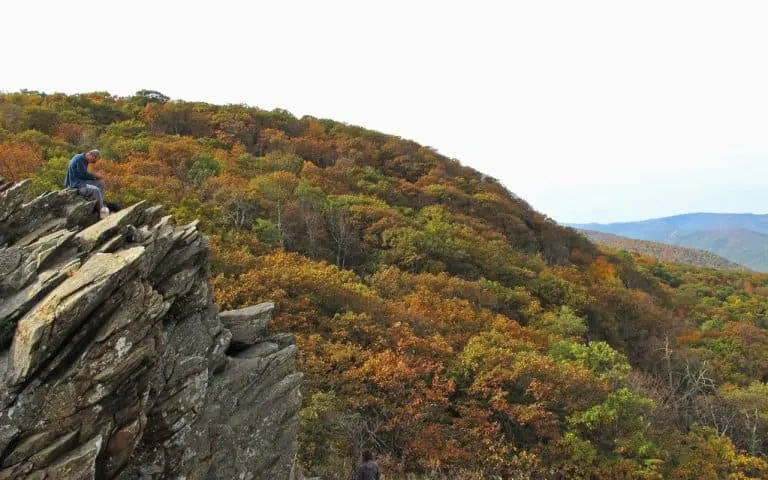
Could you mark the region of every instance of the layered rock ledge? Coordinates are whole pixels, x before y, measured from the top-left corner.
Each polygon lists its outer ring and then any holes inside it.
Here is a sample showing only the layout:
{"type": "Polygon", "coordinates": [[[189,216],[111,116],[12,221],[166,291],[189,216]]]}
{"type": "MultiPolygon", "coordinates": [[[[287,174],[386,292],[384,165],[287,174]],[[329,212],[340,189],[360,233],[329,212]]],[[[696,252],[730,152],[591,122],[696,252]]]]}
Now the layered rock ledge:
{"type": "Polygon", "coordinates": [[[290,335],[267,333],[274,305],[264,304],[233,312],[219,312],[210,292],[208,243],[195,224],[178,226],[156,206],[138,203],[99,221],[92,204],[68,189],[33,196],[30,183],[11,184],[0,179],[0,424],[0,479],[149,479],[172,478],[203,479],[278,479],[290,477],[295,458],[301,374],[295,371],[296,348],[290,335]]]}

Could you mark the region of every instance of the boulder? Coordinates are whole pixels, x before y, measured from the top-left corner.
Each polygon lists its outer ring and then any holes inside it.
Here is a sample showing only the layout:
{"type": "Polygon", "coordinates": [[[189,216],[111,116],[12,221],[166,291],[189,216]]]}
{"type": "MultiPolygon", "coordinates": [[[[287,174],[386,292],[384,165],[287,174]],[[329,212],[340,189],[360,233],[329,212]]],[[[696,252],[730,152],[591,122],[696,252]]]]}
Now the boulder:
{"type": "Polygon", "coordinates": [[[296,347],[290,335],[267,332],[275,306],[271,302],[221,314],[214,304],[208,278],[210,274],[208,243],[195,224],[178,226],[157,207],[139,203],[99,220],[90,203],[70,189],[34,196],[28,183],[13,184],[0,180],[0,479],[149,479],[172,478],[205,479],[290,479],[296,457],[301,376],[295,367],[296,347]]]}
{"type": "Polygon", "coordinates": [[[222,312],[220,315],[220,319],[225,328],[232,332],[232,341],[234,344],[247,345],[253,345],[266,337],[267,327],[272,318],[275,307],[273,302],[269,302],[237,310],[222,312]]]}

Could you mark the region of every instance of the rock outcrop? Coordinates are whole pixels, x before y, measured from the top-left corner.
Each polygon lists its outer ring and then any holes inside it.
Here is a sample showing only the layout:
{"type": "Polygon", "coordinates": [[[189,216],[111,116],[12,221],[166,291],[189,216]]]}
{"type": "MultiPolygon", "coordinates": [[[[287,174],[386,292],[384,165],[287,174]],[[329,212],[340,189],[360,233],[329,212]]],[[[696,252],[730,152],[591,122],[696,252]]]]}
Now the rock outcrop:
{"type": "Polygon", "coordinates": [[[295,459],[300,377],[294,367],[296,348],[290,335],[266,332],[274,305],[264,304],[233,312],[219,313],[210,293],[208,244],[195,225],[178,226],[157,207],[140,202],[99,221],[92,204],[67,189],[33,197],[29,183],[12,184],[0,180],[0,446],[0,479],[145,479],[168,478],[207,479],[288,479],[295,459]]]}

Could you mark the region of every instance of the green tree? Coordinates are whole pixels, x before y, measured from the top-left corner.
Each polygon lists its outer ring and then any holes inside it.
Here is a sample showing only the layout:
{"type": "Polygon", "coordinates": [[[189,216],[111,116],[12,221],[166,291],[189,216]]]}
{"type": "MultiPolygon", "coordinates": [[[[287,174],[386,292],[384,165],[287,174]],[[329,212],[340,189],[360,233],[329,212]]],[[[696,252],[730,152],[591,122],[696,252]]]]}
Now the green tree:
{"type": "Polygon", "coordinates": [[[292,173],[281,171],[278,171],[267,174],[258,176],[251,180],[249,187],[260,194],[274,213],[276,226],[279,232],[279,243],[281,247],[285,247],[286,235],[287,228],[284,222],[284,211],[286,204],[293,198],[293,193],[298,183],[298,178],[292,173]]]}
{"type": "Polygon", "coordinates": [[[546,312],[532,322],[531,325],[543,331],[565,338],[578,338],[584,335],[588,330],[585,318],[578,316],[569,306],[565,305],[555,312],[546,312]]]}
{"type": "Polygon", "coordinates": [[[210,155],[200,153],[202,154],[195,154],[190,160],[190,167],[187,173],[187,176],[192,184],[199,187],[207,178],[218,175],[221,170],[220,164],[210,155]]]}

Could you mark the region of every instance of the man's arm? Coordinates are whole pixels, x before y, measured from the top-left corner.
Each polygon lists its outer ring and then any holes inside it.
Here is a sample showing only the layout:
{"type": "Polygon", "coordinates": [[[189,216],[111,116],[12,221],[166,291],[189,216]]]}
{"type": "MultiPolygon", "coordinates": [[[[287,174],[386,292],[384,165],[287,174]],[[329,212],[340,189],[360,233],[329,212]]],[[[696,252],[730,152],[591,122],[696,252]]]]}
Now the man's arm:
{"type": "Polygon", "coordinates": [[[85,180],[96,180],[99,178],[95,175],[91,174],[88,170],[87,163],[84,157],[76,162],[75,169],[78,179],[85,180]]]}

